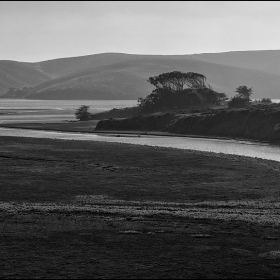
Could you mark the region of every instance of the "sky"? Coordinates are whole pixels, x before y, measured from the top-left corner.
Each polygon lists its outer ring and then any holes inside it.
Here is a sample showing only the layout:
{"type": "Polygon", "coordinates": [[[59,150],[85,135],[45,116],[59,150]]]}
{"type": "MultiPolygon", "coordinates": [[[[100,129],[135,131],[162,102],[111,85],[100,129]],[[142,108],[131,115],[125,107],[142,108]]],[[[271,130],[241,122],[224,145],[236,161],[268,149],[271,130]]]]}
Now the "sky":
{"type": "Polygon", "coordinates": [[[80,56],[108,52],[114,52],[136,54],[174,54],[213,53],[220,52],[250,50],[265,50],[280,49],[280,2],[275,1],[232,1],[123,1],[0,1],[0,60],[12,60],[30,62],[34,62],[58,58],[80,56]]]}

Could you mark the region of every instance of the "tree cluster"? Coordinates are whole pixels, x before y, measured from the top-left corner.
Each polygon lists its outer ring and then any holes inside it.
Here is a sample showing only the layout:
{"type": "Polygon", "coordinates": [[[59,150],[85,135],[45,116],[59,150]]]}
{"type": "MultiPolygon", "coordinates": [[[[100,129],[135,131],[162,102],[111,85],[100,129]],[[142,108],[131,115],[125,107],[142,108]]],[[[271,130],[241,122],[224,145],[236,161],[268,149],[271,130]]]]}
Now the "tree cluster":
{"type": "Polygon", "coordinates": [[[226,95],[223,93],[219,93],[213,90],[206,82],[206,78],[204,75],[192,72],[184,73],[177,71],[165,73],[158,76],[150,77],[147,81],[155,87],[152,93],[145,98],[138,98],[138,104],[143,112],[151,112],[159,110],[176,109],[182,109],[198,107],[207,107],[215,105],[219,105],[227,99],[226,95]]]}
{"type": "Polygon", "coordinates": [[[268,104],[272,104],[272,100],[269,98],[263,98],[259,101],[262,103],[268,104]]]}

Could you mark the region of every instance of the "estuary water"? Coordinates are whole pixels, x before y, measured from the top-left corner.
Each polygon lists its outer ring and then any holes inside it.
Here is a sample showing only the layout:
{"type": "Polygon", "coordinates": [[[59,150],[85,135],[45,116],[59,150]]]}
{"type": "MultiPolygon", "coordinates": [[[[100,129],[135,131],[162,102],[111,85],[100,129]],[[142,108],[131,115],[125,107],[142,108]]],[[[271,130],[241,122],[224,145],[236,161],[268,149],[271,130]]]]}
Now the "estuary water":
{"type": "Polygon", "coordinates": [[[97,112],[109,110],[113,108],[119,108],[135,106],[137,104],[137,100],[38,100],[16,99],[0,99],[0,110],[70,110],[74,111],[82,105],[90,106],[90,110],[93,112],[97,112]]]}
{"type": "Polygon", "coordinates": [[[96,113],[113,109],[114,108],[118,108],[131,107],[137,105],[137,100],[37,100],[15,99],[0,99],[0,123],[31,122],[55,122],[69,120],[75,120],[75,111],[82,105],[89,106],[89,111],[92,113],[96,113]]]}
{"type": "MultiPolygon", "coordinates": [[[[212,139],[185,137],[161,136],[135,135],[120,135],[120,138],[116,135],[88,133],[68,133],[64,132],[40,131],[25,129],[16,129],[0,128],[0,136],[32,137],[37,138],[62,139],[67,140],[83,140],[113,142],[174,148],[185,149],[189,149],[203,151],[261,158],[271,160],[280,161],[280,147],[256,142],[231,140],[212,139]]],[[[109,110],[115,108],[121,108],[135,106],[137,102],[136,100],[68,100],[33,100],[11,99],[0,99],[0,123],[25,122],[54,122],[75,119],[74,113],[77,108],[82,105],[86,105],[90,106],[90,111],[94,113],[109,110]]]]}
{"type": "Polygon", "coordinates": [[[271,160],[280,161],[280,147],[267,144],[246,141],[230,140],[212,139],[187,137],[159,136],[137,135],[126,135],[118,134],[120,135],[108,134],[104,135],[92,133],[75,133],[57,132],[26,129],[18,129],[0,128],[0,136],[13,136],[22,137],[45,138],[53,139],[74,140],[81,140],[94,141],[113,142],[163,147],[194,150],[211,152],[238,155],[243,156],[254,157],[271,160]]]}

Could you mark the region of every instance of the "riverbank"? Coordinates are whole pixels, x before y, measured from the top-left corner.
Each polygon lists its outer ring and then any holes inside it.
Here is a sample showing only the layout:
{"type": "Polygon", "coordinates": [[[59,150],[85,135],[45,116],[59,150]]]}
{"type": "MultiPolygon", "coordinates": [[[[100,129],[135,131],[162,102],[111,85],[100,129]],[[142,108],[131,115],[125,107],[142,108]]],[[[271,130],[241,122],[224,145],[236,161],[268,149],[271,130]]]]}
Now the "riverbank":
{"type": "MultiPolygon", "coordinates": [[[[279,104],[264,105],[264,103],[241,109],[224,109],[226,108],[204,110],[198,113],[183,112],[162,112],[146,115],[138,115],[127,118],[112,118],[99,120],[79,121],[74,120],[55,122],[51,123],[47,121],[43,122],[14,123],[0,124],[1,127],[12,128],[30,129],[56,131],[69,132],[95,133],[108,134],[123,134],[128,135],[132,134],[145,135],[191,137],[200,138],[248,141],[263,143],[269,143],[278,145],[280,142],[280,125],[279,121],[280,113],[280,108],[279,104]]],[[[104,112],[93,115],[96,117],[108,117],[108,113],[114,113],[125,112],[129,109],[135,110],[135,107],[120,109],[114,109],[108,112],[104,112]]]]}
{"type": "Polygon", "coordinates": [[[133,136],[137,137],[146,136],[153,136],[176,137],[181,137],[209,139],[231,140],[242,141],[249,141],[253,143],[274,144],[278,143],[267,141],[263,141],[245,138],[232,137],[212,136],[208,136],[188,134],[182,134],[160,131],[154,131],[132,130],[97,130],[96,127],[100,120],[90,120],[88,121],[72,121],[52,123],[16,123],[0,124],[0,127],[7,128],[24,129],[41,130],[45,131],[64,132],[68,132],[91,133],[103,135],[126,136],[133,136]]]}
{"type": "Polygon", "coordinates": [[[250,158],[194,151],[100,142],[55,140],[12,137],[0,137],[0,182],[1,200],[0,204],[1,278],[150,278],[215,278],[279,278],[278,270],[280,243],[280,210],[279,201],[280,163],[250,158]]]}
{"type": "Polygon", "coordinates": [[[146,115],[140,115],[123,119],[105,119],[100,121],[96,126],[96,130],[121,131],[157,131],[189,135],[196,135],[212,137],[222,137],[247,139],[272,142],[276,143],[280,143],[280,125],[279,121],[280,115],[280,108],[279,104],[266,105],[260,104],[240,109],[220,109],[210,110],[198,113],[170,112],[162,112],[146,115]]]}
{"type": "Polygon", "coordinates": [[[110,133],[111,132],[103,133],[66,132],[45,130],[10,128],[4,128],[0,127],[0,135],[4,136],[36,138],[54,139],[83,141],[98,141],[114,143],[119,143],[137,145],[143,145],[178,149],[183,150],[191,150],[234,155],[273,161],[280,162],[280,151],[279,146],[266,143],[262,143],[249,141],[227,139],[229,140],[221,139],[215,139],[200,137],[174,136],[170,137],[170,135],[162,136],[164,135],[153,135],[145,133],[139,134],[132,133],[134,134],[110,133]]]}

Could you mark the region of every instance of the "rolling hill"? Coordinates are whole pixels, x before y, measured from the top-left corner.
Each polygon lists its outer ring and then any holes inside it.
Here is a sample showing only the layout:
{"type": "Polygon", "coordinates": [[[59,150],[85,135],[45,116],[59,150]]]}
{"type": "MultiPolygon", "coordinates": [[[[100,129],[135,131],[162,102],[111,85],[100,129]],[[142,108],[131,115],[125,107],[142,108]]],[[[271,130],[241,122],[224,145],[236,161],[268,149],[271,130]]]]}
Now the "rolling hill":
{"type": "Polygon", "coordinates": [[[230,66],[239,67],[249,69],[253,69],[262,71],[273,74],[280,75],[280,50],[263,50],[259,51],[236,51],[220,53],[209,53],[195,54],[190,56],[196,59],[212,63],[216,63],[225,65],[230,66]]]}
{"type": "Polygon", "coordinates": [[[6,93],[8,89],[12,87],[19,88],[32,86],[36,84],[41,83],[50,79],[51,79],[50,75],[40,70],[37,66],[32,63],[27,63],[12,61],[2,60],[0,63],[0,96],[6,93]]]}
{"type": "Polygon", "coordinates": [[[280,56],[280,51],[264,51],[264,56],[260,50],[255,52],[239,52],[212,54],[178,55],[134,55],[118,53],[107,53],[77,57],[58,59],[33,63],[29,63],[6,61],[0,61],[0,93],[6,93],[9,87],[23,88],[28,86],[28,90],[20,91],[15,94],[8,93],[1,97],[8,98],[49,99],[136,99],[147,95],[154,89],[147,81],[148,77],[171,71],[196,72],[205,75],[209,84],[219,92],[224,92],[230,96],[234,96],[236,87],[240,85],[246,85],[253,88],[254,98],[268,97],[280,99],[280,74],[269,73],[273,67],[277,69],[276,57],[280,56]]]}

